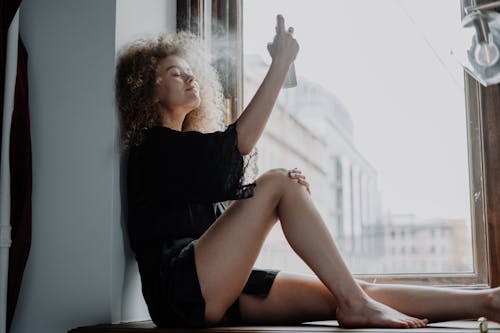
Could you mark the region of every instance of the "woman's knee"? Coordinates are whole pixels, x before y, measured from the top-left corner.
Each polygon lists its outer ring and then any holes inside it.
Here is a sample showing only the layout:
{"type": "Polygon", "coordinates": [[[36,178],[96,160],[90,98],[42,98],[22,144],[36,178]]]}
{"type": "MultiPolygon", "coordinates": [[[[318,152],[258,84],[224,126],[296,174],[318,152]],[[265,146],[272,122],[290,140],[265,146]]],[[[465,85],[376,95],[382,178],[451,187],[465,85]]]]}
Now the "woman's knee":
{"type": "Polygon", "coordinates": [[[280,197],[288,191],[298,191],[306,189],[304,186],[298,183],[295,179],[291,178],[289,174],[289,170],[282,168],[276,168],[268,171],[263,174],[260,178],[262,180],[271,182],[279,191],[280,197]]]}
{"type": "Polygon", "coordinates": [[[288,170],[284,168],[272,168],[274,169],[270,169],[267,171],[261,176],[265,177],[264,176],[276,177],[278,178],[287,176],[288,172],[288,170]]]}
{"type": "Polygon", "coordinates": [[[261,180],[268,181],[273,183],[281,188],[286,188],[284,187],[289,186],[289,184],[294,183],[292,179],[289,176],[288,170],[283,168],[275,168],[267,171],[259,177],[261,180]]]}
{"type": "Polygon", "coordinates": [[[257,179],[257,191],[259,191],[259,187],[263,192],[267,192],[277,199],[276,203],[278,202],[283,193],[283,191],[286,185],[287,169],[276,168],[278,169],[272,169],[267,171],[261,175],[257,179]]]}

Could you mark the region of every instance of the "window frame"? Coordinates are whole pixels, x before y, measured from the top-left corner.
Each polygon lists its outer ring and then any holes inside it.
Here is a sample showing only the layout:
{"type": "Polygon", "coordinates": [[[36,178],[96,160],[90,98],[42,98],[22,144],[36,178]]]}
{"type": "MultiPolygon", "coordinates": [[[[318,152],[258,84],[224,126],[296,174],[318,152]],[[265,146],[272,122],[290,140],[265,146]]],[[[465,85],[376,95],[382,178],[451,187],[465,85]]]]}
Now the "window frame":
{"type": "MultiPolygon", "coordinates": [[[[356,278],[379,283],[407,283],[428,285],[455,286],[475,288],[495,287],[500,285],[500,255],[500,160],[498,152],[500,148],[500,112],[496,112],[495,107],[500,105],[500,84],[485,88],[464,71],[465,99],[467,124],[471,124],[467,129],[467,139],[470,170],[470,192],[474,272],[470,273],[420,274],[355,275],[356,278]],[[474,193],[479,193],[481,201],[474,198],[474,193]]],[[[177,30],[188,30],[202,37],[210,49],[211,43],[211,30],[214,22],[223,22],[222,26],[226,35],[237,36],[232,51],[241,61],[226,68],[229,73],[222,73],[223,77],[228,113],[228,123],[233,122],[242,113],[243,89],[243,0],[177,0],[177,30]]],[[[469,6],[472,0],[461,0],[461,13],[465,6],[469,6]]],[[[495,0],[477,0],[478,5],[488,3],[495,0]]]]}
{"type": "MultiPolygon", "coordinates": [[[[475,103],[479,105],[479,114],[482,136],[484,181],[485,193],[486,242],[488,251],[487,259],[489,268],[489,278],[491,287],[496,287],[500,285],[500,241],[500,155],[500,114],[497,109],[500,104],[500,84],[488,87],[484,87],[471,78],[470,81],[473,81],[472,87],[475,91],[475,95],[476,99],[475,103]]],[[[478,5],[494,2],[493,0],[477,0],[478,5]]],[[[472,0],[463,0],[467,6],[471,4],[472,0]]]]}
{"type": "Polygon", "coordinates": [[[242,30],[243,4],[241,0],[177,0],[177,31],[188,31],[201,37],[205,41],[207,50],[213,51],[212,39],[213,31],[217,31],[219,40],[219,43],[227,42],[228,51],[235,55],[234,59],[239,59],[235,64],[222,64],[222,68],[217,68],[222,82],[224,93],[224,102],[226,109],[226,124],[230,124],[237,119],[243,108],[243,37],[242,30]]]}

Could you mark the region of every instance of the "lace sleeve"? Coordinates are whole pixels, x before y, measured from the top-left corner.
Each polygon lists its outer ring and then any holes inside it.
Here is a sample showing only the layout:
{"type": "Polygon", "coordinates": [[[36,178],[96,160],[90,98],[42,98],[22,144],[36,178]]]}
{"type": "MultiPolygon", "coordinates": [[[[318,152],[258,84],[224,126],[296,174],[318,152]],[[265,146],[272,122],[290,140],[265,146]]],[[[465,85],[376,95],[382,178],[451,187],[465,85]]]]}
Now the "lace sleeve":
{"type": "Polygon", "coordinates": [[[224,186],[226,192],[232,194],[229,200],[247,198],[253,196],[254,189],[256,185],[255,180],[257,172],[257,151],[255,150],[250,154],[243,156],[240,153],[237,148],[237,138],[236,123],[232,123],[226,130],[227,138],[224,142],[224,147],[221,155],[225,161],[222,161],[223,164],[227,163],[227,167],[224,171],[226,179],[224,186]]]}

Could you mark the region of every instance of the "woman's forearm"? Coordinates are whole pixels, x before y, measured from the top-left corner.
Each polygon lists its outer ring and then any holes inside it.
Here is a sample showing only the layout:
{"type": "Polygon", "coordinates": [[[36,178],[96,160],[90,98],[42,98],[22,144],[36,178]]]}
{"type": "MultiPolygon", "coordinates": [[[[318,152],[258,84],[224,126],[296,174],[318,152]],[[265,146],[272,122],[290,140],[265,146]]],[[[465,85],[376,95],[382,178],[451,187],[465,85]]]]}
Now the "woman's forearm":
{"type": "Polygon", "coordinates": [[[289,28],[288,32],[285,31],[284,19],[282,15],[277,15],[276,35],[272,43],[268,43],[268,50],[273,59],[270,67],[262,83],[254,96],[239,118],[237,123],[238,141],[238,149],[242,155],[249,154],[254,147],[261,135],[267,122],[289,69],[291,63],[295,60],[299,47],[297,42],[292,36],[293,28],[289,28]]]}
{"type": "Polygon", "coordinates": [[[289,61],[273,61],[262,83],[252,99],[240,116],[237,123],[238,141],[238,149],[242,155],[249,154],[261,136],[285,79],[290,65],[289,61]]]}

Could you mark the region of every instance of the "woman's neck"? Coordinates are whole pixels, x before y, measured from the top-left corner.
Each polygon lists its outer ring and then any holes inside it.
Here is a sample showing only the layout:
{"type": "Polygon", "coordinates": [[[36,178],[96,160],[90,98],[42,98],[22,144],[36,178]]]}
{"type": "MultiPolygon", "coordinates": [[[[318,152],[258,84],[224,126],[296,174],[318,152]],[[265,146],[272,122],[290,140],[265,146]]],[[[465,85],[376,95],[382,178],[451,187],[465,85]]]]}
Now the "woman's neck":
{"type": "Polygon", "coordinates": [[[185,115],[183,115],[172,113],[163,112],[161,118],[161,124],[166,127],[179,131],[182,131],[182,125],[184,121],[185,117],[185,115]]]}

